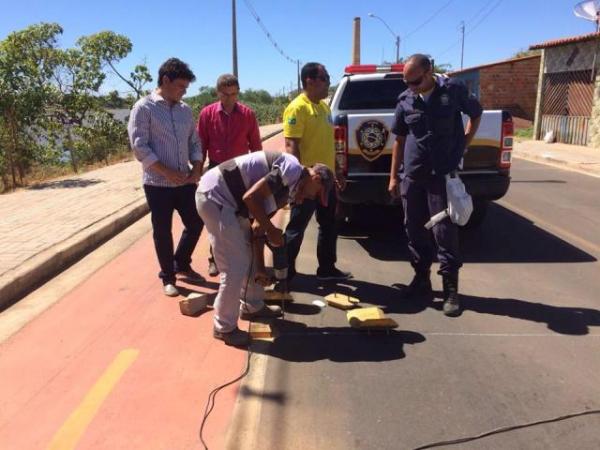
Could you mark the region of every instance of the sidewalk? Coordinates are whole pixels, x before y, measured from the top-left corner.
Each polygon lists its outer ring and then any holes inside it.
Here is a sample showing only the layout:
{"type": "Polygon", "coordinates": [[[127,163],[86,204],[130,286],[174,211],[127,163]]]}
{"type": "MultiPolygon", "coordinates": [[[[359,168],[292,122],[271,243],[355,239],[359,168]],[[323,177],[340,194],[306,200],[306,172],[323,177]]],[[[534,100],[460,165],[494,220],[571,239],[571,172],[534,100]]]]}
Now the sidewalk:
{"type": "MultiPolygon", "coordinates": [[[[0,309],[14,302],[46,281],[145,215],[148,211],[141,183],[141,165],[136,161],[130,161],[95,170],[84,174],[45,182],[13,193],[0,196],[0,209],[2,213],[0,220],[0,309]]],[[[280,124],[261,126],[261,136],[263,140],[280,132],[282,128],[280,124]]]]}
{"type": "Polygon", "coordinates": [[[578,171],[594,176],[600,177],[600,149],[591,148],[591,147],[554,143],[549,144],[542,141],[528,140],[519,142],[515,141],[513,149],[513,157],[570,169],[578,171]]]}

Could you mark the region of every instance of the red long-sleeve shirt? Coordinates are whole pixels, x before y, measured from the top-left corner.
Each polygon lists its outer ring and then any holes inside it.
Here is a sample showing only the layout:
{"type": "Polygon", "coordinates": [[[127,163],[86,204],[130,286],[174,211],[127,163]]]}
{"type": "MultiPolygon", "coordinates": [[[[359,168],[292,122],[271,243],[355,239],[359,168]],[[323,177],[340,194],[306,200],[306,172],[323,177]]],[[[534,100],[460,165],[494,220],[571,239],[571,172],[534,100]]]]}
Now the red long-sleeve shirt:
{"type": "Polygon", "coordinates": [[[197,128],[205,155],[208,155],[209,160],[214,163],[220,163],[237,156],[253,151],[262,150],[262,146],[257,119],[253,110],[247,106],[237,102],[234,107],[233,111],[229,114],[224,110],[220,100],[203,108],[199,116],[197,128]]]}

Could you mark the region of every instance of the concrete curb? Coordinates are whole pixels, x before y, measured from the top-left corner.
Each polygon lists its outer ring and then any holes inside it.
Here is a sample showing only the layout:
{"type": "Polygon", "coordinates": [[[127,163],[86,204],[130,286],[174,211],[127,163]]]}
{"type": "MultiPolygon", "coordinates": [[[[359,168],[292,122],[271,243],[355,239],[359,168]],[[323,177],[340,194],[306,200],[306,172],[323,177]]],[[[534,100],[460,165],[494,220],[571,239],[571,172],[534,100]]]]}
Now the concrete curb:
{"type": "MultiPolygon", "coordinates": [[[[29,259],[19,266],[0,276],[0,311],[13,304],[51,279],[116,235],[146,215],[149,211],[146,199],[143,197],[117,211],[110,214],[101,220],[82,229],[69,238],[54,245],[29,259]]],[[[261,137],[261,142],[282,132],[283,128],[273,131],[261,137]]]]}
{"type": "Polygon", "coordinates": [[[97,222],[86,227],[67,239],[54,245],[33,257],[14,269],[6,273],[0,277],[0,310],[4,309],[31,292],[61,272],[135,222],[145,216],[149,210],[144,196],[119,210],[114,212],[97,222]]]}
{"type": "Polygon", "coordinates": [[[577,163],[551,157],[552,156],[545,156],[533,153],[520,151],[513,153],[513,156],[518,159],[522,159],[534,162],[536,162],[552,166],[562,168],[568,167],[568,168],[591,176],[600,177],[600,164],[595,165],[595,167],[589,167],[582,163],[577,163]]]}
{"type": "Polygon", "coordinates": [[[261,141],[264,141],[282,132],[283,132],[283,128],[271,132],[261,137],[261,141]]]}

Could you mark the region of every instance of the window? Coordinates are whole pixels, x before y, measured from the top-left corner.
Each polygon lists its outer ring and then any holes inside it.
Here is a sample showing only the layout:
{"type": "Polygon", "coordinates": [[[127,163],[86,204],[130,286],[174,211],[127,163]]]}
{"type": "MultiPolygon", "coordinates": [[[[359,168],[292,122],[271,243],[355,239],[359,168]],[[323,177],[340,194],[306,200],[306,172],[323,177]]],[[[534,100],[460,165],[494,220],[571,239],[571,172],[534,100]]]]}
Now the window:
{"type": "Polygon", "coordinates": [[[398,97],[407,87],[403,80],[398,78],[357,81],[349,81],[346,86],[342,95],[339,106],[339,110],[366,110],[389,109],[395,109],[398,97]]]}

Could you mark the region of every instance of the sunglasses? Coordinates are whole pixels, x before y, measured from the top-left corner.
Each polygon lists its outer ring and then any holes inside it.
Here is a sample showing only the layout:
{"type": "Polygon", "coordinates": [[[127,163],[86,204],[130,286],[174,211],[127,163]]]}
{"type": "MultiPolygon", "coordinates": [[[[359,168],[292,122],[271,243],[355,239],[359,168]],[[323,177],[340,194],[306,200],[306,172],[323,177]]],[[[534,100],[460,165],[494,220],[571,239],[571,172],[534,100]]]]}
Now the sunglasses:
{"type": "Polygon", "coordinates": [[[406,80],[405,81],[408,86],[416,86],[420,85],[423,81],[424,77],[424,75],[423,75],[418,78],[414,80],[410,81],[406,80]]]}
{"type": "Polygon", "coordinates": [[[313,78],[324,82],[330,82],[330,76],[328,75],[319,75],[313,78]]]}

